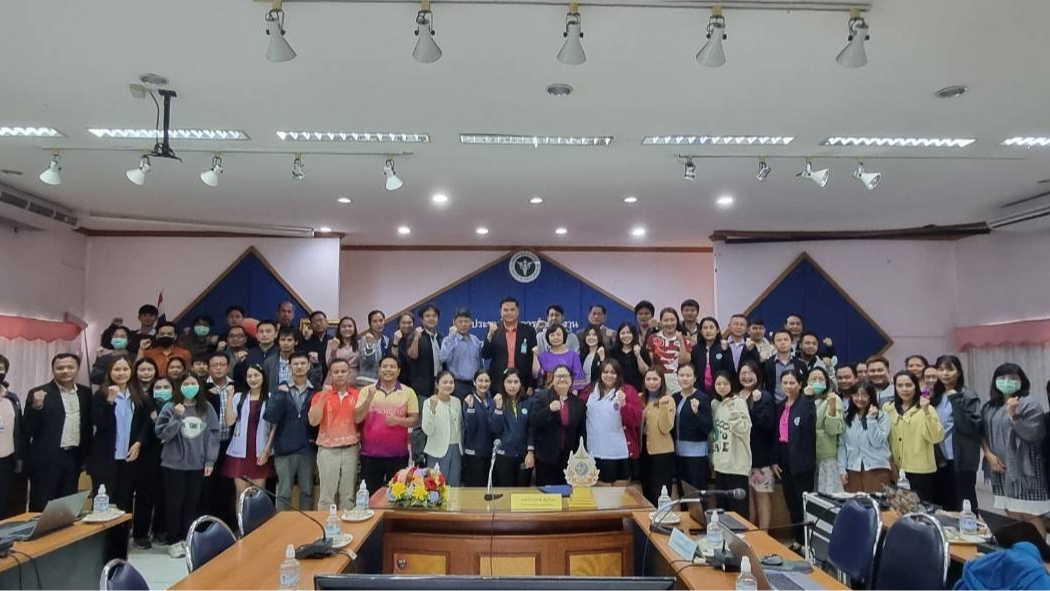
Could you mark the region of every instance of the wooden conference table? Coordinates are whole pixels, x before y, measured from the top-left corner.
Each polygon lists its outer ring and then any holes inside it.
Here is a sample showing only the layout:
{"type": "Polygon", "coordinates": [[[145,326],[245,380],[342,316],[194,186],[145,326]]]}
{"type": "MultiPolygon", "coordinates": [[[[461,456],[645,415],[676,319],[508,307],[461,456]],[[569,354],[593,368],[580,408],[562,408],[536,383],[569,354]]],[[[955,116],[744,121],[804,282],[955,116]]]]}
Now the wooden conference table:
{"type": "MultiPolygon", "coordinates": [[[[131,515],[127,514],[106,523],[91,524],[80,521],[68,527],[57,530],[32,541],[15,542],[14,548],[17,552],[0,560],[0,589],[38,588],[37,576],[42,589],[92,589],[98,586],[100,573],[105,563],[114,558],[126,558],[131,515]]],[[[39,513],[25,513],[4,521],[22,521],[34,517],[39,513]]]]}

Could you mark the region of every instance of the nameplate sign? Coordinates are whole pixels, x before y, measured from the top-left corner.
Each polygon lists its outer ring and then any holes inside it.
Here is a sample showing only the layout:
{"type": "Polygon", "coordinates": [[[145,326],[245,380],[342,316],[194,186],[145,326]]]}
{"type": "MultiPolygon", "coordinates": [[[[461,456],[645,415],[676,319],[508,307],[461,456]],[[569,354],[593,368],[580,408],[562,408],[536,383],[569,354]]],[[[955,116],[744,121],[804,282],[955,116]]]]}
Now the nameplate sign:
{"type": "Polygon", "coordinates": [[[518,512],[562,511],[562,499],[561,495],[538,493],[520,493],[511,495],[511,512],[518,512]]]}
{"type": "Polygon", "coordinates": [[[693,561],[698,548],[697,541],[693,539],[681,530],[677,528],[673,528],[669,541],[670,547],[685,560],[693,561]]]}

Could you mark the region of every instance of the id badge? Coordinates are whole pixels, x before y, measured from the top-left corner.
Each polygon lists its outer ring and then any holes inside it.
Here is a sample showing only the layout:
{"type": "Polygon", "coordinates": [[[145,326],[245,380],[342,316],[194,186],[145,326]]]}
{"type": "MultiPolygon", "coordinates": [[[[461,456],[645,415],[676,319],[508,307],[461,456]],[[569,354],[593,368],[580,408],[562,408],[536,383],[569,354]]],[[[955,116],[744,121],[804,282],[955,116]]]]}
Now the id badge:
{"type": "Polygon", "coordinates": [[[528,352],[527,343],[527,342],[523,340],[523,341],[520,348],[520,353],[524,354],[528,352]]]}

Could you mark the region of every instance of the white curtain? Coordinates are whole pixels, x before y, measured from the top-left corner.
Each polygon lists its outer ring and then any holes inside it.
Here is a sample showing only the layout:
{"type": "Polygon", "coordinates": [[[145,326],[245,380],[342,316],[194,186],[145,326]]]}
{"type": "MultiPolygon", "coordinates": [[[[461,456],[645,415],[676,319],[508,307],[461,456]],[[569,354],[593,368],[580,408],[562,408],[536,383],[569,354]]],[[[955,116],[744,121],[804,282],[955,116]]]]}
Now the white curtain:
{"type": "Polygon", "coordinates": [[[1032,345],[984,347],[972,347],[959,356],[964,364],[967,386],[976,392],[983,400],[987,400],[994,369],[1004,363],[1014,363],[1020,366],[1031,381],[1031,393],[1034,399],[1040,401],[1045,410],[1048,406],[1045,386],[1050,376],[1050,343],[1032,345]]]}
{"type": "MultiPolygon", "coordinates": [[[[81,353],[83,339],[82,334],[75,341],[57,340],[53,341],[35,340],[30,341],[22,338],[9,339],[0,336],[0,354],[4,355],[10,362],[6,379],[10,389],[18,394],[24,404],[26,393],[33,387],[44,384],[52,379],[50,364],[52,357],[58,353],[67,352],[75,353],[84,357],[81,353]]],[[[81,365],[81,383],[87,384],[86,376],[89,369],[84,361],[81,365]]]]}

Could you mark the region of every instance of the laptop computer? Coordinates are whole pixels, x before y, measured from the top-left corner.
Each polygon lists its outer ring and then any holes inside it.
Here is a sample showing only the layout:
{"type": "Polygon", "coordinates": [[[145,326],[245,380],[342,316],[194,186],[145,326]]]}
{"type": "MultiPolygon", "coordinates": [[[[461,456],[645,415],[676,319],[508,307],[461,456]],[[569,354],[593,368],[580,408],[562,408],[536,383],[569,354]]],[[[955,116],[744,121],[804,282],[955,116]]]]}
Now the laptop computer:
{"type": "Polygon", "coordinates": [[[723,527],[724,537],[729,550],[735,559],[739,560],[747,556],[751,565],[751,570],[758,583],[758,589],[763,590],[820,590],[825,588],[811,578],[801,573],[779,572],[772,572],[766,573],[762,566],[761,561],[747,541],[727,527],[723,527]]]}
{"type": "Polygon", "coordinates": [[[1019,542],[1029,542],[1036,546],[1044,562],[1050,562],[1050,547],[1034,525],[1026,521],[1021,521],[1002,515],[985,510],[979,510],[979,514],[986,524],[994,537],[997,544],[1002,547],[1008,548],[1019,542]]]}
{"type": "Polygon", "coordinates": [[[0,539],[20,541],[35,540],[53,531],[73,524],[81,514],[90,491],[82,491],[75,494],[49,501],[44,510],[40,515],[32,519],[25,521],[0,524],[0,539]]]}
{"type": "MultiPolygon", "coordinates": [[[[707,525],[707,518],[706,511],[703,505],[699,503],[692,503],[687,505],[690,517],[697,523],[700,528],[705,528],[707,525]]],[[[727,527],[731,530],[737,532],[747,531],[749,529],[732,517],[720,510],[719,523],[727,527]]],[[[685,497],[692,497],[699,496],[701,491],[694,486],[684,481],[680,481],[683,491],[685,497]]]]}

